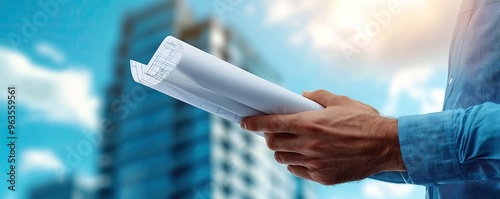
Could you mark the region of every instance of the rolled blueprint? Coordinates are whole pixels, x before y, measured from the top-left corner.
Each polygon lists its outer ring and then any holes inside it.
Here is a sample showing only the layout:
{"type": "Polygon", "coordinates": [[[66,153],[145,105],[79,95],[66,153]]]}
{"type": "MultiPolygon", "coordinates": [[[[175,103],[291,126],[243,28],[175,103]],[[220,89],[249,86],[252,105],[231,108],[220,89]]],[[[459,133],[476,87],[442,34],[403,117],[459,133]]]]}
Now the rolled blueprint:
{"type": "Polygon", "coordinates": [[[234,122],[239,123],[245,117],[269,114],[291,114],[305,111],[320,110],[324,107],[315,102],[252,74],[173,37],[169,35],[161,44],[147,65],[131,60],[130,62],[133,79],[137,82],[196,107],[234,122]]]}

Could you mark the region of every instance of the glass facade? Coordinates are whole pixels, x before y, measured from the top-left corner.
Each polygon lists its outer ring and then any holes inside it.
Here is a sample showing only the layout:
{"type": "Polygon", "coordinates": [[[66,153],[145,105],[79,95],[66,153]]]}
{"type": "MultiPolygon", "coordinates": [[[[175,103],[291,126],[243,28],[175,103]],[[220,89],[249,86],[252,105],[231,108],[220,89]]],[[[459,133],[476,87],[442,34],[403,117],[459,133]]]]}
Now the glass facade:
{"type": "MultiPolygon", "coordinates": [[[[25,198],[35,199],[66,199],[70,198],[77,199],[93,199],[97,198],[95,192],[94,179],[84,179],[72,175],[68,175],[61,179],[56,179],[49,181],[45,181],[30,188],[29,196],[25,198]]],[[[17,198],[16,196],[12,198],[17,198]]]]}
{"type": "Polygon", "coordinates": [[[71,180],[70,179],[66,179],[62,182],[56,181],[51,182],[35,187],[31,190],[30,198],[33,199],[65,199],[70,198],[72,197],[72,193],[75,187],[71,180]]]}

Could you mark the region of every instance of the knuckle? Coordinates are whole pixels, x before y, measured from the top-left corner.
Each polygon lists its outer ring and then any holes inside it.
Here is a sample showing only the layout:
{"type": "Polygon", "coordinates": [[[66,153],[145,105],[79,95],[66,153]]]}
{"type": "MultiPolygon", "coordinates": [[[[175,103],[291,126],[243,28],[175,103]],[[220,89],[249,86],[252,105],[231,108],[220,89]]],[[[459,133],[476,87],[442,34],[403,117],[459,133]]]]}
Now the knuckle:
{"type": "Polygon", "coordinates": [[[375,114],[380,114],[378,110],[375,108],[369,105],[362,102],[356,100],[356,102],[360,104],[361,106],[365,108],[370,112],[377,113],[375,114]]]}
{"type": "Polygon", "coordinates": [[[309,168],[314,169],[312,170],[316,169],[320,169],[324,167],[324,163],[320,160],[316,159],[309,159],[305,161],[305,165],[309,168]]]}
{"type": "Polygon", "coordinates": [[[287,130],[293,133],[301,132],[303,130],[302,127],[302,126],[305,122],[305,118],[301,116],[297,115],[293,115],[295,116],[291,116],[289,119],[288,129],[287,130]]]}
{"type": "Polygon", "coordinates": [[[347,96],[341,95],[340,95],[336,97],[338,98],[338,100],[344,101],[348,101],[352,99],[347,96]]]}
{"type": "Polygon", "coordinates": [[[281,156],[281,153],[277,152],[275,152],[274,155],[275,160],[279,163],[283,163],[281,156]]]}
{"type": "Polygon", "coordinates": [[[267,130],[275,132],[273,131],[276,131],[278,129],[281,123],[281,120],[277,117],[271,117],[268,119],[268,123],[267,130]]]}
{"type": "Polygon", "coordinates": [[[314,92],[315,96],[322,98],[324,98],[333,94],[328,91],[323,89],[319,89],[321,90],[318,90],[314,92]]]}
{"type": "Polygon", "coordinates": [[[277,142],[276,144],[275,137],[273,135],[269,135],[271,136],[267,137],[266,142],[267,147],[272,150],[275,151],[278,149],[277,142]]]}
{"type": "Polygon", "coordinates": [[[294,115],[290,115],[289,120],[288,118],[289,123],[293,125],[293,124],[297,124],[301,122],[303,118],[304,117],[299,116],[301,115],[295,114],[294,115]]]}
{"type": "Polygon", "coordinates": [[[296,176],[300,176],[298,177],[302,176],[299,174],[301,174],[296,167],[292,166],[289,165],[288,167],[290,172],[296,176]]]}
{"type": "Polygon", "coordinates": [[[251,120],[247,120],[244,124],[244,126],[247,130],[252,131],[258,130],[257,129],[256,125],[257,125],[255,121],[251,120]]]}
{"type": "Polygon", "coordinates": [[[304,121],[300,121],[302,122],[298,122],[297,125],[299,129],[306,130],[306,131],[310,129],[312,125],[311,124],[310,122],[304,121]]]}
{"type": "Polygon", "coordinates": [[[315,141],[309,141],[307,145],[305,145],[304,150],[305,152],[310,154],[312,155],[324,153],[324,148],[321,143],[321,141],[313,140],[315,141]]]}
{"type": "MultiPolygon", "coordinates": [[[[316,169],[311,169],[310,171],[309,169],[309,174],[314,180],[315,181],[323,185],[331,185],[336,184],[332,177],[326,177],[324,173],[321,172],[316,169]]],[[[326,175],[329,176],[331,175],[326,175]]]]}
{"type": "Polygon", "coordinates": [[[317,90],[313,93],[320,94],[329,94],[329,92],[323,89],[318,89],[320,90],[317,90]]]}
{"type": "Polygon", "coordinates": [[[333,185],[338,184],[337,182],[332,180],[326,179],[321,179],[319,182],[320,184],[325,185],[333,185]]]}
{"type": "Polygon", "coordinates": [[[306,132],[318,132],[321,128],[320,126],[316,124],[318,122],[313,121],[304,120],[300,121],[297,121],[297,123],[295,123],[299,130],[306,132]]]}

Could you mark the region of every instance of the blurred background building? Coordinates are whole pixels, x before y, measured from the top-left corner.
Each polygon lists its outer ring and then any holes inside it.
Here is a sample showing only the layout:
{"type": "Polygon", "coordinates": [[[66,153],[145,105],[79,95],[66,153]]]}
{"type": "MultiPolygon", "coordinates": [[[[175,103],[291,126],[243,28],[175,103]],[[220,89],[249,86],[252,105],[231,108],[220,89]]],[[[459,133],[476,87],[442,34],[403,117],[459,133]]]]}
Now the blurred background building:
{"type": "Polygon", "coordinates": [[[68,175],[62,179],[54,179],[41,184],[34,187],[30,190],[29,199],[68,199],[70,198],[75,199],[97,199],[98,197],[96,193],[97,184],[95,180],[84,179],[77,177],[73,175],[68,175]]]}
{"type": "Polygon", "coordinates": [[[244,40],[235,32],[223,27],[214,19],[196,21],[191,18],[189,10],[183,1],[166,0],[160,3],[128,15],[124,19],[121,39],[117,49],[113,83],[109,88],[104,115],[110,122],[109,131],[105,132],[98,160],[102,186],[96,194],[101,198],[274,198],[314,198],[314,191],[310,182],[303,181],[290,174],[284,166],[277,164],[261,138],[240,129],[238,125],[217,117],[134,82],[130,74],[129,60],[132,59],[147,64],[157,48],[166,36],[171,35],[259,76],[274,82],[280,81],[278,75],[267,66],[244,40]]]}
{"type": "Polygon", "coordinates": [[[30,199],[61,199],[72,198],[72,192],[74,191],[75,187],[73,181],[68,179],[66,179],[61,182],[61,181],[56,180],[42,184],[36,187],[32,188],[30,195],[30,199]]]}

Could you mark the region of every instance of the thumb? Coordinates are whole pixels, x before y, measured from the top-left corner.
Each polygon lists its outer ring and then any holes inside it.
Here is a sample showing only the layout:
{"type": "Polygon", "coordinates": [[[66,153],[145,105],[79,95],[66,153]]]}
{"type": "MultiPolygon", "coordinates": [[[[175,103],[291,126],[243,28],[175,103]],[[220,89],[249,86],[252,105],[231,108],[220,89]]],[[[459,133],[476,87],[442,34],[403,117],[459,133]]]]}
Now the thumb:
{"type": "Polygon", "coordinates": [[[325,90],[317,90],[313,92],[304,91],[302,95],[305,97],[314,101],[325,107],[327,107],[329,103],[329,102],[332,98],[333,97],[337,96],[325,90]]]}

